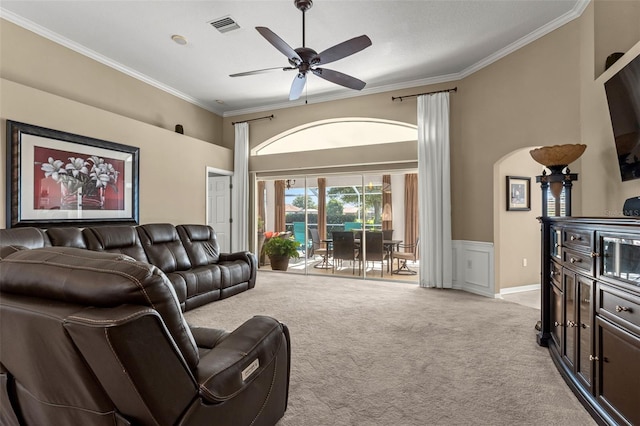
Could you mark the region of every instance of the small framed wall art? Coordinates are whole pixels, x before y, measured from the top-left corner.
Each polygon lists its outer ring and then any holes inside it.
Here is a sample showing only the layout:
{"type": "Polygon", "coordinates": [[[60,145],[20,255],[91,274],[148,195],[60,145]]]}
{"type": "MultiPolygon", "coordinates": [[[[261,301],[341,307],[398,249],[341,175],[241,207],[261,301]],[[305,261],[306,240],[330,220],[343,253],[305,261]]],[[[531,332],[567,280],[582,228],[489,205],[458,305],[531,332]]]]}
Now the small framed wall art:
{"type": "Polygon", "coordinates": [[[506,176],[507,195],[507,211],[531,211],[530,194],[531,177],[510,176],[506,176]]]}

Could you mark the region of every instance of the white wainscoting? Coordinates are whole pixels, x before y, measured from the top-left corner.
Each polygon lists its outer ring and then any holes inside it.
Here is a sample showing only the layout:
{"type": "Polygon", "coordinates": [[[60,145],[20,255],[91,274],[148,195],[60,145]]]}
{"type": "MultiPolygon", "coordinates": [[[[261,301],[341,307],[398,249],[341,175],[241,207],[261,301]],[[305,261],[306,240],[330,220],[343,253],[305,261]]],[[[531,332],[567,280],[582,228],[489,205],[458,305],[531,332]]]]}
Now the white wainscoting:
{"type": "Polygon", "coordinates": [[[488,297],[495,298],[494,257],[493,243],[461,240],[452,240],[453,258],[453,288],[466,291],[488,297]]]}

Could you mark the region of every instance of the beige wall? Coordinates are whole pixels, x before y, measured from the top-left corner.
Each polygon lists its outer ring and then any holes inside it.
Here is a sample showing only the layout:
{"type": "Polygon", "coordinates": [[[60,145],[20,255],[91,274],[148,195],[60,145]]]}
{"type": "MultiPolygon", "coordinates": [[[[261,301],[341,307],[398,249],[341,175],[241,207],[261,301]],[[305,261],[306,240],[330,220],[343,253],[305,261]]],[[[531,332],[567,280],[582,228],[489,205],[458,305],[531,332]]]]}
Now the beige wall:
{"type": "MultiPolygon", "coordinates": [[[[0,79],[0,107],[1,129],[0,163],[5,165],[6,129],[7,119],[133,146],[140,147],[140,223],[163,222],[178,223],[205,223],[206,166],[228,170],[232,169],[232,154],[231,150],[103,110],[6,80],[0,79]]],[[[0,195],[2,202],[0,213],[0,227],[5,228],[5,176],[3,172],[0,184],[0,195]]]]}
{"type": "Polygon", "coordinates": [[[494,170],[494,230],[495,288],[497,294],[501,289],[540,283],[540,224],[536,218],[541,215],[542,207],[541,192],[534,176],[540,175],[543,167],[532,160],[529,153],[530,149],[537,148],[532,146],[510,153],[496,163],[494,170]],[[506,176],[527,177],[531,179],[531,191],[530,195],[531,211],[510,211],[506,209],[507,201],[506,176]],[[526,266],[522,263],[526,258],[526,266]]]}
{"type": "Polygon", "coordinates": [[[631,18],[640,24],[640,4],[636,2],[619,2],[603,1],[589,6],[582,17],[581,39],[583,43],[581,47],[581,65],[580,69],[581,91],[580,107],[582,140],[588,147],[581,159],[584,172],[581,176],[584,191],[582,199],[581,211],[584,216],[621,216],[624,199],[640,195],[640,180],[622,182],[620,177],[614,140],[604,87],[605,82],[625,65],[640,54],[640,30],[635,32],[635,43],[630,46],[628,35],[619,31],[619,19],[625,22],[631,18]],[[608,50],[622,51],[627,53],[610,68],[594,79],[592,70],[602,64],[603,58],[597,48],[601,39],[604,39],[608,50]],[[604,17],[610,21],[607,26],[604,17]],[[594,25],[594,20],[600,24],[594,25]]]}
{"type": "Polygon", "coordinates": [[[594,47],[590,52],[593,56],[594,73],[595,79],[605,71],[606,58],[614,52],[626,52],[640,40],[640,1],[634,0],[597,0],[592,5],[593,10],[587,12],[588,20],[593,23],[593,33],[594,47]]]}
{"type": "Polygon", "coordinates": [[[480,241],[493,241],[493,208],[493,166],[500,158],[520,148],[532,146],[580,143],[579,81],[575,78],[579,64],[579,51],[575,48],[579,43],[578,23],[573,21],[468,77],[461,84],[460,144],[452,154],[452,180],[456,189],[452,196],[454,206],[453,215],[457,238],[480,241]]]}
{"type": "Polygon", "coordinates": [[[0,77],[18,83],[107,111],[115,113],[148,124],[173,131],[176,124],[182,124],[186,135],[212,143],[221,144],[221,117],[217,115],[140,81],[92,59],[33,33],[8,21],[0,19],[0,77]]]}

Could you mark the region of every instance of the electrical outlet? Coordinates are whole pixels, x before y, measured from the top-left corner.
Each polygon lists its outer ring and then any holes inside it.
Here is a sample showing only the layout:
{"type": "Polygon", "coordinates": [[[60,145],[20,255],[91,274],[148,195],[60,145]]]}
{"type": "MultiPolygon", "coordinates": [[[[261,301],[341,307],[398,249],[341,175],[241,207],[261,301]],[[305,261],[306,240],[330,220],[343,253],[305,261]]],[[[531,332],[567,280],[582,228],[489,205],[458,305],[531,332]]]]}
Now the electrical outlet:
{"type": "Polygon", "coordinates": [[[522,266],[525,267],[527,266],[527,258],[523,258],[522,262],[522,266]]]}

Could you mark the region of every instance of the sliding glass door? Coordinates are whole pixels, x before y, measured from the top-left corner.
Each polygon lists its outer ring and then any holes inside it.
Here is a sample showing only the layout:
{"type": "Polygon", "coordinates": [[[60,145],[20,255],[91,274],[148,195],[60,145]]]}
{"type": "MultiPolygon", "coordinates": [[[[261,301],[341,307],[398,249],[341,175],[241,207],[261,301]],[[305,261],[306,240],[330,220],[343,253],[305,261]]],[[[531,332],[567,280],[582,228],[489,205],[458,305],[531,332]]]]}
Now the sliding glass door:
{"type": "MultiPolygon", "coordinates": [[[[287,272],[374,279],[409,281],[417,282],[417,276],[393,274],[398,268],[397,262],[392,266],[393,253],[401,248],[404,218],[402,201],[404,173],[392,175],[380,173],[309,175],[286,175],[259,179],[257,185],[258,191],[256,215],[259,228],[259,246],[261,239],[265,248],[270,238],[289,238],[299,242],[298,257],[290,259],[287,272]],[[393,197],[391,188],[397,193],[393,197]]],[[[267,255],[260,248],[260,269],[274,269],[267,255]]],[[[411,265],[416,269],[419,263],[415,261],[411,265]]]]}

